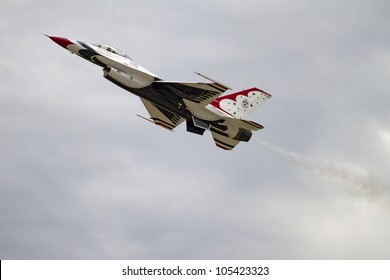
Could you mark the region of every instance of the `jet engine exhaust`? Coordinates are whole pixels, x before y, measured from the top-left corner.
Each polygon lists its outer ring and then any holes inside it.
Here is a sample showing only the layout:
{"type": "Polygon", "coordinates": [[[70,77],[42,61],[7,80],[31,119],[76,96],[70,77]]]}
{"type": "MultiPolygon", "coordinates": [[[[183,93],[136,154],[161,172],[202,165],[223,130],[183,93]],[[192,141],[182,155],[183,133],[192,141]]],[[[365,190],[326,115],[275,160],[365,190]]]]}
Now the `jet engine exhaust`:
{"type": "Polygon", "coordinates": [[[335,163],[313,159],[301,155],[295,152],[289,152],[280,147],[260,139],[254,138],[257,142],[267,149],[296,163],[297,163],[311,173],[330,177],[344,181],[344,182],[359,188],[360,191],[366,196],[371,199],[380,197],[389,194],[389,184],[387,183],[381,178],[373,174],[358,172],[346,166],[339,165],[335,163]]]}

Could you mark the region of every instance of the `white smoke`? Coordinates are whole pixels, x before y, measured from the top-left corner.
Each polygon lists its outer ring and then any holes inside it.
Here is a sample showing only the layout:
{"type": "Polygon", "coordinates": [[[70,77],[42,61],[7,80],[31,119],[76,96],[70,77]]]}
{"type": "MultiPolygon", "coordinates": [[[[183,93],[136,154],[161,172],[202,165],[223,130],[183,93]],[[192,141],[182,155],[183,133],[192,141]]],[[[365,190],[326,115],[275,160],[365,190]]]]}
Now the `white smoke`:
{"type": "Polygon", "coordinates": [[[343,181],[351,186],[358,187],[358,191],[362,192],[366,196],[371,199],[387,196],[389,188],[385,181],[379,177],[372,174],[355,170],[351,168],[333,163],[320,160],[316,160],[300,155],[294,152],[289,152],[278,146],[255,138],[256,141],[266,148],[299,164],[311,173],[335,178],[343,181]]]}

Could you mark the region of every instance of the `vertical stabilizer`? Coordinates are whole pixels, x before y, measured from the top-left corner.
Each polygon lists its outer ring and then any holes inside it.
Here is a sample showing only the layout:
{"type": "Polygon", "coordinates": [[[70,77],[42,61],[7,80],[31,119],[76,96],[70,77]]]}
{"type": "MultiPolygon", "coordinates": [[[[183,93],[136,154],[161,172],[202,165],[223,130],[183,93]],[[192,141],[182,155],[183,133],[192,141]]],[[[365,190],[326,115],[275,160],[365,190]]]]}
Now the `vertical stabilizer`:
{"type": "Polygon", "coordinates": [[[235,118],[244,119],[262,104],[271,97],[271,95],[255,87],[248,89],[242,91],[223,96],[216,99],[210,104],[219,110],[235,118]]]}

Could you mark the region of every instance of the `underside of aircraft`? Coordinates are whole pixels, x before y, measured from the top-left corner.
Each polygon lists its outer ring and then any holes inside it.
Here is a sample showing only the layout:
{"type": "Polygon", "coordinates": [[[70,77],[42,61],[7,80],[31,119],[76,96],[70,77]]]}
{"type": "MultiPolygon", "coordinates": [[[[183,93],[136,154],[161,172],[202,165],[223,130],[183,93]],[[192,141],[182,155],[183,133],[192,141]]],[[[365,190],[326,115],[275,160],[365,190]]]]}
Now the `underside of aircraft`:
{"type": "Polygon", "coordinates": [[[188,132],[203,135],[206,130],[210,131],[217,146],[226,150],[232,150],[240,141],[249,142],[253,132],[263,128],[262,125],[246,119],[249,115],[264,102],[272,96],[262,90],[255,87],[222,96],[223,93],[231,88],[200,73],[194,72],[210,82],[183,82],[165,81],[141,66],[128,56],[117,48],[104,44],[91,44],[59,37],[48,36],[53,41],[73,53],[103,68],[104,77],[108,80],[122,88],[136,95],[140,98],[150,115],[150,118],[143,118],[169,130],[173,129],[185,121],[188,132]]]}

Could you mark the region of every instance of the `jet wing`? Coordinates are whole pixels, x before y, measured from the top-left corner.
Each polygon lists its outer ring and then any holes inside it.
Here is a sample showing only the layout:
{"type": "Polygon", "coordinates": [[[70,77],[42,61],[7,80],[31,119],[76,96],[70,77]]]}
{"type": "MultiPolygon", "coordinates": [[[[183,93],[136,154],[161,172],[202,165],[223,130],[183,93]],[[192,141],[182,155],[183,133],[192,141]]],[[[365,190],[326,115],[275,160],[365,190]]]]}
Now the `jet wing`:
{"type": "Polygon", "coordinates": [[[163,109],[156,106],[152,103],[142,98],[141,99],[141,100],[149,113],[151,117],[151,120],[157,125],[159,125],[169,130],[173,131],[174,128],[182,123],[185,119],[168,111],[163,109]]]}
{"type": "Polygon", "coordinates": [[[204,83],[182,82],[178,82],[166,81],[160,80],[162,81],[155,81],[153,85],[154,87],[158,87],[169,91],[181,97],[181,98],[190,100],[204,106],[208,105],[210,103],[218,97],[228,89],[226,86],[215,83],[204,83]]]}

